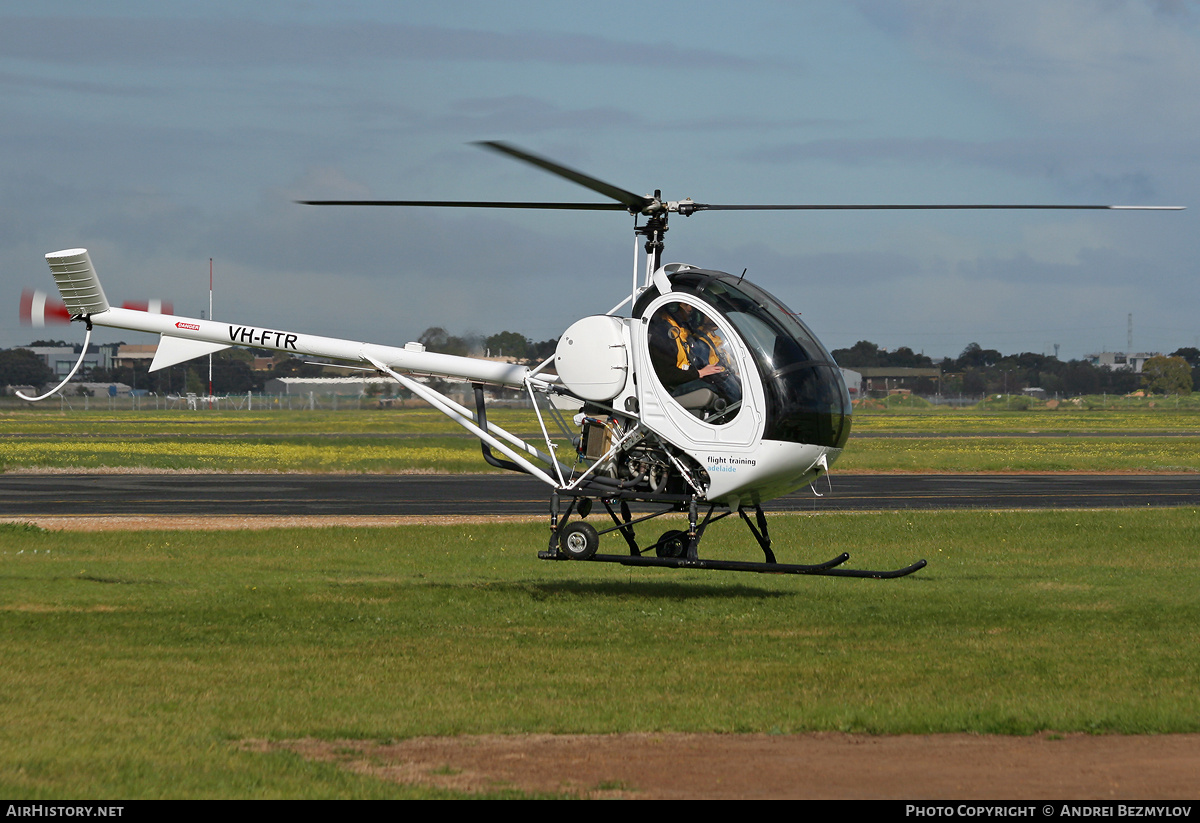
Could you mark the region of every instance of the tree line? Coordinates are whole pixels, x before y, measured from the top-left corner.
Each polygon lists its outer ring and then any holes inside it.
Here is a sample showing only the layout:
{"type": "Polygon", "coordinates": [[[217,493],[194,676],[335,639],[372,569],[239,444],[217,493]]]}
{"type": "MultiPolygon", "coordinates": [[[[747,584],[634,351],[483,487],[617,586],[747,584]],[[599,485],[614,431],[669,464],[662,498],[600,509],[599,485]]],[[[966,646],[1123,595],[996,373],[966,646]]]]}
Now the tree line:
{"type": "MultiPolygon", "coordinates": [[[[882,367],[941,368],[942,379],[924,378],[919,393],[976,396],[988,394],[1019,393],[1027,388],[1043,388],[1049,395],[1074,396],[1105,393],[1126,394],[1142,388],[1159,394],[1187,394],[1200,382],[1200,348],[1186,347],[1146,361],[1141,375],[1125,369],[1106,369],[1081,360],[1062,361],[1053,356],[1027,352],[1007,355],[972,342],[955,358],[932,359],[905,346],[888,351],[865,339],[848,348],[832,351],[835,361],[844,368],[882,367]]],[[[213,391],[223,394],[261,392],[266,381],[276,377],[318,377],[330,373],[324,368],[275,351],[233,348],[213,354],[213,391]],[[273,356],[272,366],[266,371],[252,369],[255,356],[273,356]]],[[[554,355],[557,339],[534,342],[521,333],[505,331],[490,335],[455,335],[440,327],[428,327],[417,340],[429,351],[464,356],[511,357],[522,363],[538,363],[554,355]]],[[[148,374],[146,362],[110,369],[94,368],[78,378],[90,382],[118,382],[161,394],[207,391],[207,362],[198,360],[148,374]]],[[[44,385],[56,379],[50,368],[27,348],[0,351],[0,385],[44,385]]],[[[31,347],[69,345],[61,341],[33,341],[31,347]]]]}
{"type": "MultiPolygon", "coordinates": [[[[937,362],[904,346],[888,352],[870,341],[859,341],[853,347],[833,350],[832,354],[837,364],[847,369],[876,367],[941,368],[941,394],[971,396],[1020,392],[1028,388],[1042,388],[1048,395],[1069,397],[1104,393],[1127,394],[1142,389],[1161,394],[1188,394],[1200,379],[1200,348],[1186,347],[1147,360],[1140,375],[1129,369],[1107,369],[1082,360],[1063,361],[1053,356],[1028,352],[1006,355],[994,349],[984,349],[977,343],[970,343],[956,359],[947,357],[937,362]]],[[[927,378],[918,390],[932,395],[939,390],[937,379],[927,378]]]]}
{"type": "Polygon", "coordinates": [[[552,356],[557,346],[558,338],[537,342],[532,341],[524,335],[514,331],[504,331],[488,336],[476,334],[452,335],[441,327],[429,327],[417,339],[429,352],[466,356],[513,357],[517,362],[528,363],[540,362],[552,356]]]}

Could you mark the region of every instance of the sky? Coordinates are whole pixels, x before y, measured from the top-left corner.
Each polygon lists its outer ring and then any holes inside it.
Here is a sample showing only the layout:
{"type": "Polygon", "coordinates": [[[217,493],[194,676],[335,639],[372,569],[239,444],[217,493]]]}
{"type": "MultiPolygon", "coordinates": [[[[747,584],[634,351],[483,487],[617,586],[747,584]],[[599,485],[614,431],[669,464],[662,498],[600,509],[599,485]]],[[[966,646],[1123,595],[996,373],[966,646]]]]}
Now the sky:
{"type": "MultiPolygon", "coordinates": [[[[0,21],[0,348],[49,337],[81,342],[81,327],[22,327],[17,314],[22,288],[54,289],[43,255],[64,248],[88,247],[110,301],[164,299],[185,316],[207,312],[209,260],[213,261],[216,320],[400,346],[435,325],[457,334],[517,331],[537,341],[556,337],[580,316],[604,313],[628,295],[634,256],[633,219],[624,213],[330,208],[296,205],[296,199],[599,200],[594,192],[471,144],[502,139],[633,192],[713,203],[1067,203],[1184,205],[1185,212],[707,212],[671,220],[664,259],[741,273],[798,311],[831,350],[863,340],[954,358],[971,342],[1007,353],[1033,351],[1075,359],[1099,350],[1125,350],[1132,316],[1133,349],[1164,352],[1200,344],[1200,231],[1200,3],[1184,0],[852,0],[841,2],[465,2],[76,2],[8,0],[0,21]]],[[[144,334],[103,330],[96,341],[154,342],[144,334]]]]}

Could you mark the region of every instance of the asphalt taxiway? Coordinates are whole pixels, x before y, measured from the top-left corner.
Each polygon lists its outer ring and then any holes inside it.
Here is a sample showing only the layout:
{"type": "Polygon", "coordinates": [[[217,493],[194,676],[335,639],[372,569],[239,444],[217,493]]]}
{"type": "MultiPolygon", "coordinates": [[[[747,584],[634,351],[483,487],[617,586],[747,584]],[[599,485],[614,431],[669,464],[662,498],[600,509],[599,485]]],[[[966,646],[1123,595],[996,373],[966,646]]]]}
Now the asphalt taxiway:
{"type": "MultiPolygon", "coordinates": [[[[60,515],[91,516],[116,515],[276,515],[364,515],[448,516],[453,515],[540,515],[548,513],[548,486],[521,475],[390,475],[212,474],[0,474],[0,519],[60,515]]],[[[995,474],[949,475],[910,474],[834,475],[811,487],[769,502],[767,511],[817,512],[928,509],[1062,509],[1200,505],[1200,474],[1146,475],[1102,474],[995,474]]]]}

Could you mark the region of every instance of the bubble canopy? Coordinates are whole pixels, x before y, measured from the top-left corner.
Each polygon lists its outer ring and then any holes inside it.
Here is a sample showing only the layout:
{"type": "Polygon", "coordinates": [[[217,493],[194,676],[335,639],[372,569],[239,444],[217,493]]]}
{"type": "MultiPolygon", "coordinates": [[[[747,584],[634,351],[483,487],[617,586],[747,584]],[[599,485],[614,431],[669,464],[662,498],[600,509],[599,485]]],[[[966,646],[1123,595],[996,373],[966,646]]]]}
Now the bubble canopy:
{"type": "MultiPolygon", "coordinates": [[[[672,291],[692,294],[711,306],[732,325],[751,354],[762,382],[766,399],[764,439],[841,448],[849,436],[851,425],[850,399],[839,369],[832,357],[797,315],[776,298],[749,281],[716,270],[686,269],[671,274],[672,291]]],[[[634,315],[640,316],[649,298],[657,295],[645,294],[640,300],[634,315]]]]}

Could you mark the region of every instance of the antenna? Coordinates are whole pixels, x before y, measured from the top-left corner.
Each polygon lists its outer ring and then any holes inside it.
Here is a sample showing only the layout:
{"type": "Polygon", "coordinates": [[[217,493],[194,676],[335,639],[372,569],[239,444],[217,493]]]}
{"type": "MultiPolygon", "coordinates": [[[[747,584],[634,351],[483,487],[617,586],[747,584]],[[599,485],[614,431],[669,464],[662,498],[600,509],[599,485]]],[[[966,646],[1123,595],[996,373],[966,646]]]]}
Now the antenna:
{"type": "MultiPolygon", "coordinates": [[[[210,259],[209,307],[208,312],[208,320],[213,320],[213,258],[210,259]]],[[[210,352],[208,356],[208,387],[209,407],[212,408],[213,386],[212,361],[212,353],[210,352]]]]}

